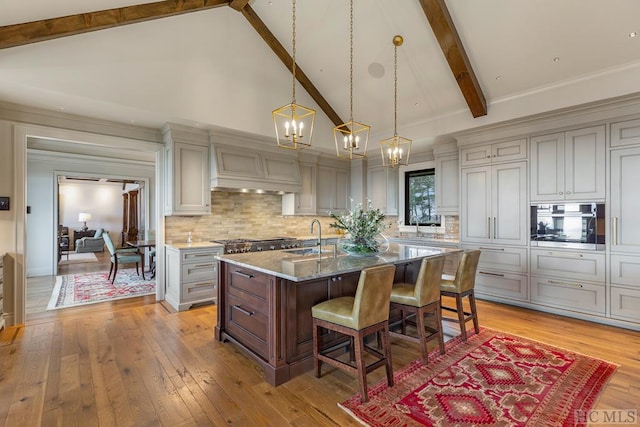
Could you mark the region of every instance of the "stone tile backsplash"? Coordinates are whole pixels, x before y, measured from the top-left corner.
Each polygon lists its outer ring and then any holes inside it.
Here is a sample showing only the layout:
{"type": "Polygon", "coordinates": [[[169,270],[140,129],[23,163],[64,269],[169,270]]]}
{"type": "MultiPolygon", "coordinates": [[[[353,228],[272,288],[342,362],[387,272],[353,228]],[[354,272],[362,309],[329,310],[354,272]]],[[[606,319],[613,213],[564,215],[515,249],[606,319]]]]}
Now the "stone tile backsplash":
{"type": "MultiPolygon", "coordinates": [[[[335,221],[327,216],[282,216],[282,196],[274,194],[265,194],[230,192],[211,192],[211,198],[212,214],[204,216],[171,216],[165,217],[165,241],[177,243],[186,241],[188,232],[193,232],[193,241],[206,241],[220,239],[247,238],[265,238],[281,236],[303,236],[310,235],[310,226],[312,218],[318,218],[322,225],[323,235],[335,234],[335,230],[328,226],[335,221]]],[[[383,233],[388,236],[398,236],[397,216],[387,216],[386,220],[391,226],[383,233]]],[[[453,230],[457,237],[458,225],[457,217],[446,217],[446,221],[452,225],[446,231],[453,230]]]]}

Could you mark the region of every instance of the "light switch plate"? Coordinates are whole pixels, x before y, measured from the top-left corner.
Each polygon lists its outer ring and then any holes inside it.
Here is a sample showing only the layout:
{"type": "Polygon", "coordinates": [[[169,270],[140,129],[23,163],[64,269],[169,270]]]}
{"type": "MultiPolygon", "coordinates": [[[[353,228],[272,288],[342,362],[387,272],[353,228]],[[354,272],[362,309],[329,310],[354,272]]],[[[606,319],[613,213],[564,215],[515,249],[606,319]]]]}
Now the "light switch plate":
{"type": "Polygon", "coordinates": [[[0,197],[0,210],[10,210],[10,198],[8,197],[0,197]]]}

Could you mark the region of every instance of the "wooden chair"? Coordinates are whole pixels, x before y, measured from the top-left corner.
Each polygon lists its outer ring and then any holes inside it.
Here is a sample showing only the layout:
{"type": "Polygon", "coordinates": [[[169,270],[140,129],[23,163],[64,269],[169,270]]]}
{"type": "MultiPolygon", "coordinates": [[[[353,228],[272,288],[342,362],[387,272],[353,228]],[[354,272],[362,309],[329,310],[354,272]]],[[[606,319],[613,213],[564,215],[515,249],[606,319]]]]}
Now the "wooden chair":
{"type": "Polygon", "coordinates": [[[414,342],[418,342],[421,346],[424,363],[428,363],[428,353],[427,342],[437,339],[441,355],[445,353],[443,332],[440,296],[440,284],[444,263],[444,256],[423,259],[415,283],[394,283],[390,298],[391,309],[397,309],[401,311],[402,318],[399,322],[400,332],[394,331],[394,325],[390,326],[390,336],[399,338],[414,342]],[[418,336],[408,335],[406,328],[408,323],[416,326],[418,336]],[[426,316],[431,318],[431,325],[426,322],[426,316]]]}
{"type": "Polygon", "coordinates": [[[144,271],[144,255],[138,252],[137,248],[120,248],[116,249],[110,237],[109,233],[105,231],[103,234],[104,241],[111,255],[111,264],[108,278],[114,283],[118,269],[118,266],[122,264],[132,263],[136,263],[136,273],[140,276],[139,265],[141,265],[142,277],[145,280],[144,271]]]}
{"type": "Polygon", "coordinates": [[[394,383],[390,346],[388,317],[389,313],[390,295],[395,272],[395,265],[383,265],[362,270],[360,275],[355,297],[341,297],[322,302],[312,307],[313,329],[313,345],[314,365],[316,377],[320,377],[321,361],[358,376],[360,386],[362,403],[368,401],[367,381],[366,374],[384,365],[386,368],[387,384],[392,387],[394,383]],[[350,362],[347,363],[330,356],[336,353],[339,348],[321,349],[319,328],[325,328],[350,337],[349,341],[340,345],[350,345],[350,362]],[[363,340],[367,336],[376,333],[381,341],[382,353],[376,349],[368,346],[363,340]],[[375,356],[377,360],[369,365],[365,365],[365,351],[375,356]],[[355,367],[353,363],[355,358],[355,367]]]}
{"type": "Polygon", "coordinates": [[[480,250],[464,251],[460,259],[456,273],[455,278],[443,276],[440,285],[440,290],[441,296],[449,296],[455,298],[456,304],[455,308],[443,305],[440,307],[444,310],[457,313],[457,318],[443,316],[443,320],[458,322],[460,326],[463,341],[467,342],[466,322],[472,319],[474,326],[475,332],[479,334],[479,327],[474,292],[475,280],[477,268],[481,252],[480,250]],[[463,297],[469,297],[470,312],[465,312],[463,308],[463,297]]]}

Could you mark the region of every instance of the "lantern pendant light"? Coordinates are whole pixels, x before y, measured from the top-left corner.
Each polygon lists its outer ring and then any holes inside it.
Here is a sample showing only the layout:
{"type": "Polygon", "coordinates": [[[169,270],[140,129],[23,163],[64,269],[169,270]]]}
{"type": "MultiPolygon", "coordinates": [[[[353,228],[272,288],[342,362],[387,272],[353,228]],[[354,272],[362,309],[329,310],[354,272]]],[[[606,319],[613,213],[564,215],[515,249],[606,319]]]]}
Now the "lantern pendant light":
{"type": "Polygon", "coordinates": [[[277,109],[272,112],[276,132],[277,144],[280,147],[295,150],[299,148],[305,148],[310,147],[315,119],[315,110],[296,104],[296,0],[292,0],[292,99],[291,103],[277,109]]]}
{"type": "Polygon", "coordinates": [[[399,35],[393,36],[394,52],[394,133],[393,137],[384,140],[380,142],[382,161],[384,167],[394,168],[398,166],[408,165],[412,142],[412,140],[397,135],[397,84],[398,80],[397,75],[397,48],[403,44],[403,37],[399,35]]]}
{"type": "Polygon", "coordinates": [[[366,153],[370,129],[370,126],[357,122],[353,120],[353,15],[353,0],[350,0],[350,121],[346,123],[334,127],[334,134],[337,156],[340,158],[347,158],[349,159],[366,157],[366,153]]]}

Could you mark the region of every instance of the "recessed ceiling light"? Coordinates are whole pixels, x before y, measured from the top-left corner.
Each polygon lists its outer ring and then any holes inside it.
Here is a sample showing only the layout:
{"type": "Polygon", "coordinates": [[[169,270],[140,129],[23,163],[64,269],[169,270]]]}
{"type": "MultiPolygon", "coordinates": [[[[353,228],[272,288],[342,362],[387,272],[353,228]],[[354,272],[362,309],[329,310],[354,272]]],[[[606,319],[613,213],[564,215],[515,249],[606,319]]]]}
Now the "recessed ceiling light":
{"type": "Polygon", "coordinates": [[[414,105],[417,109],[419,107],[419,103],[417,102],[416,101],[414,105]]]}
{"type": "Polygon", "coordinates": [[[633,38],[636,37],[637,33],[638,32],[632,31],[634,32],[630,32],[628,35],[629,38],[633,38]]]}
{"type": "Polygon", "coordinates": [[[59,110],[63,111],[65,108],[61,106],[60,108],[59,106],[59,110]]]}
{"type": "Polygon", "coordinates": [[[556,57],[553,58],[553,62],[559,62],[560,60],[560,58],[556,56],[556,57]]]}
{"type": "Polygon", "coordinates": [[[497,80],[501,80],[502,78],[503,77],[499,75],[494,78],[497,80]]]}

